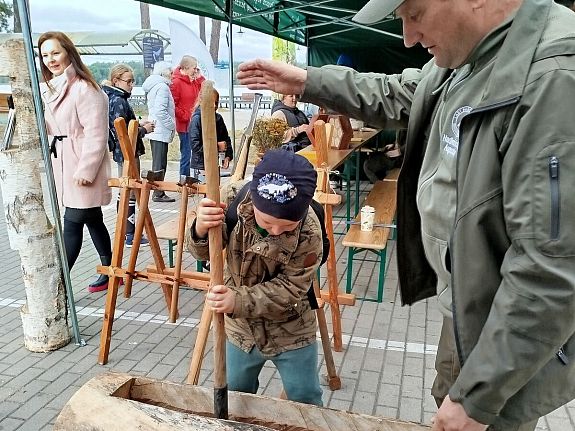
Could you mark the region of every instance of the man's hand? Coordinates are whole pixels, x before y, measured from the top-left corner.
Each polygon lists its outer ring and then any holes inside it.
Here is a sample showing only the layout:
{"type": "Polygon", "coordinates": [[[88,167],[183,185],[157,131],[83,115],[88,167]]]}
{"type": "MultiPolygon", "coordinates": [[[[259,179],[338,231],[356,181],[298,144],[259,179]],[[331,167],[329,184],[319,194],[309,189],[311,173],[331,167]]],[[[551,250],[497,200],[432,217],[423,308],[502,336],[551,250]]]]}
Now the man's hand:
{"type": "Polygon", "coordinates": [[[226,141],[218,141],[217,143],[218,151],[220,152],[224,152],[226,150],[227,146],[227,145],[226,141]]]}
{"type": "Polygon", "coordinates": [[[225,204],[221,203],[218,205],[212,200],[204,198],[198,204],[195,226],[195,235],[199,238],[205,238],[207,235],[210,228],[219,226],[224,222],[225,218],[223,209],[225,208],[225,204]]]}
{"type": "Polygon", "coordinates": [[[303,69],[282,62],[260,59],[250,61],[240,64],[237,77],[241,85],[246,85],[251,90],[268,89],[281,94],[302,94],[307,76],[307,71],[303,69]]]}
{"type": "Polygon", "coordinates": [[[485,431],[488,427],[488,425],[481,424],[468,416],[461,404],[451,401],[448,395],[444,400],[436,415],[432,419],[432,431],[485,431]]]}
{"type": "Polygon", "coordinates": [[[220,313],[231,313],[234,311],[235,303],[235,299],[236,293],[232,290],[223,285],[217,285],[212,287],[209,291],[207,295],[207,300],[213,311],[220,313]]]}
{"type": "Polygon", "coordinates": [[[228,169],[229,167],[230,162],[230,158],[228,157],[227,157],[223,160],[222,167],[224,169],[228,169]]]}

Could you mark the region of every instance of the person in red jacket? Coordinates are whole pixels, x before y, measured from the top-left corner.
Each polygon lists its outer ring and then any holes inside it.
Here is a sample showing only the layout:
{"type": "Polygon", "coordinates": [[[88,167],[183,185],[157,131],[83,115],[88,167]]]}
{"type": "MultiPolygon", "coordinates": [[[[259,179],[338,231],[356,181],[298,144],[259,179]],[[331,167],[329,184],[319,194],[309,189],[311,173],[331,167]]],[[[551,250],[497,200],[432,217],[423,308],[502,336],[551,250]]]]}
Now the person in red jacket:
{"type": "Polygon", "coordinates": [[[188,128],[193,109],[199,94],[202,82],[206,80],[201,74],[198,64],[197,59],[188,55],[182,57],[179,65],[174,71],[172,77],[172,82],[170,88],[175,102],[176,130],[178,133],[180,141],[180,175],[190,176],[191,148],[189,139],[188,128]]]}

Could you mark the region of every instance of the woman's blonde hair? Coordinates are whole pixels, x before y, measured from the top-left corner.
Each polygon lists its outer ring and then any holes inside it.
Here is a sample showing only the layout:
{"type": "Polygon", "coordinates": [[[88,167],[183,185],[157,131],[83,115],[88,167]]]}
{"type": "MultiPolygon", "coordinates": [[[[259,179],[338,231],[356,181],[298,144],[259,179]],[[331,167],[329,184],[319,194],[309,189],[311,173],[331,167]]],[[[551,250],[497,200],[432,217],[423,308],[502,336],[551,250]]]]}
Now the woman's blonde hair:
{"type": "Polygon", "coordinates": [[[192,56],[188,55],[184,55],[181,60],[179,64],[180,68],[192,67],[196,67],[198,66],[198,62],[196,58],[192,56]]]}
{"type": "Polygon", "coordinates": [[[114,81],[121,78],[122,75],[127,72],[134,73],[133,69],[129,66],[125,64],[121,63],[115,65],[111,68],[109,73],[108,78],[105,82],[104,80],[104,85],[113,85],[114,81]]]}

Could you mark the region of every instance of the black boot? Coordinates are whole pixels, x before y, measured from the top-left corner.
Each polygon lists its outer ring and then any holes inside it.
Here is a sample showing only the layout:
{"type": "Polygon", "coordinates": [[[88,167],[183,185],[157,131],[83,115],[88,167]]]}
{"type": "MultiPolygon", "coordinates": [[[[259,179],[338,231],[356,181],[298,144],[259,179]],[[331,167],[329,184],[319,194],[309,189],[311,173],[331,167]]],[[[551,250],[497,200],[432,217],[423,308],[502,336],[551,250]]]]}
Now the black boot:
{"type": "MultiPolygon", "coordinates": [[[[90,293],[100,292],[101,291],[107,290],[109,278],[108,275],[100,274],[97,280],[89,285],[88,290],[90,293]]],[[[111,256],[100,256],[101,262],[103,266],[109,266],[111,263],[111,256]]]]}

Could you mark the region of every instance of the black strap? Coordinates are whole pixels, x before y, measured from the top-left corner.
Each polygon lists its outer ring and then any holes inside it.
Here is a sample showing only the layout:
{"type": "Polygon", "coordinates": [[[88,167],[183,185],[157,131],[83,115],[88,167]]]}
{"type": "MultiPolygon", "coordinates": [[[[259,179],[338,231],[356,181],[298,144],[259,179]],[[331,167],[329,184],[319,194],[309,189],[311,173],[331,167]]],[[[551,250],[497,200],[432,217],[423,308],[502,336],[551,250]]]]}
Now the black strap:
{"type": "Polygon", "coordinates": [[[50,153],[53,154],[54,158],[57,158],[56,142],[59,141],[61,141],[62,142],[64,138],[68,138],[67,137],[66,135],[55,135],[52,140],[51,144],[50,145],[50,153]]]}

